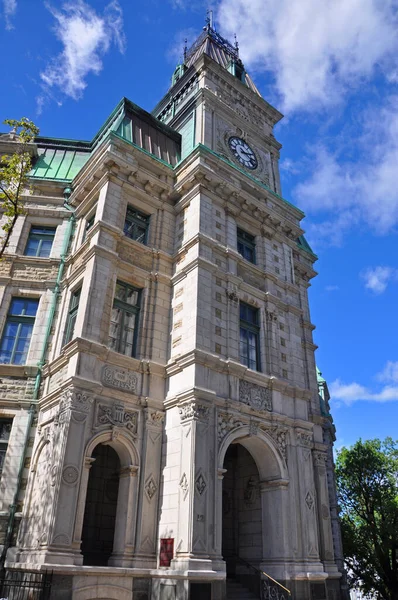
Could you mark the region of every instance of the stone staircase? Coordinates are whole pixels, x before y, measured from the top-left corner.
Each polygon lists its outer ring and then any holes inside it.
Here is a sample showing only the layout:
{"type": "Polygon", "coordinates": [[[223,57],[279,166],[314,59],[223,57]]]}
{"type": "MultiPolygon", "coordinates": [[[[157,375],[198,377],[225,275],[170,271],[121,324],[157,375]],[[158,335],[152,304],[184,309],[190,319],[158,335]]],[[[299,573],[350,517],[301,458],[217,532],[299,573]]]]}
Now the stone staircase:
{"type": "Polygon", "coordinates": [[[226,584],[226,600],[259,600],[257,596],[235,580],[227,577],[226,584]]]}

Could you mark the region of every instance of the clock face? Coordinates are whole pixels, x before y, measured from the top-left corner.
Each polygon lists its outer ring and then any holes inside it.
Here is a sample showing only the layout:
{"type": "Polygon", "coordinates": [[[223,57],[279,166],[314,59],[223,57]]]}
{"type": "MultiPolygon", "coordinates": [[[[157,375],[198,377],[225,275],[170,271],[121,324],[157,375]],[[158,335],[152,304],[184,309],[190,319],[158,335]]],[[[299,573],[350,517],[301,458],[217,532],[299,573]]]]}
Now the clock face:
{"type": "Polygon", "coordinates": [[[228,143],[231,151],[240,164],[246,168],[253,170],[257,168],[258,162],[256,156],[254,152],[248,144],[242,139],[238,137],[234,136],[229,138],[228,143]]]}

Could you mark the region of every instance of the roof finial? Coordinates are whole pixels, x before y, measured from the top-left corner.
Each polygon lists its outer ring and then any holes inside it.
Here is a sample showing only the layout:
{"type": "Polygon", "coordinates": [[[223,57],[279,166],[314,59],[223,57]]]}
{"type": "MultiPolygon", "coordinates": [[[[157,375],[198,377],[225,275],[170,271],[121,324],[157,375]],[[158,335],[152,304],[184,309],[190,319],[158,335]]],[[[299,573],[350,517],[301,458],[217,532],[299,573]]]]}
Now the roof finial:
{"type": "Polygon", "coordinates": [[[207,9],[207,13],[206,20],[207,29],[213,29],[213,10],[209,9],[207,9]]]}
{"type": "Polygon", "coordinates": [[[187,43],[188,41],[186,37],[184,41],[184,45],[183,60],[184,64],[186,63],[188,47],[187,48],[187,43]]]}
{"type": "Polygon", "coordinates": [[[235,44],[235,48],[238,58],[239,56],[239,45],[237,40],[237,36],[235,32],[234,36],[235,44]]]}

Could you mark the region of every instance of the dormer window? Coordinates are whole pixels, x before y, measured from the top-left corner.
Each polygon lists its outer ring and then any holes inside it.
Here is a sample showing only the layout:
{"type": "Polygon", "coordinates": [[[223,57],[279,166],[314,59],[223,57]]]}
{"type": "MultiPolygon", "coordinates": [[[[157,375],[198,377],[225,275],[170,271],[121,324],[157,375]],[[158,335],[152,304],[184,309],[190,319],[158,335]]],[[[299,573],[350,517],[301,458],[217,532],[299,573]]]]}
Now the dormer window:
{"type": "Polygon", "coordinates": [[[245,69],[244,71],[243,63],[239,60],[231,60],[227,68],[229,72],[240,80],[240,81],[245,82],[245,69]]]}

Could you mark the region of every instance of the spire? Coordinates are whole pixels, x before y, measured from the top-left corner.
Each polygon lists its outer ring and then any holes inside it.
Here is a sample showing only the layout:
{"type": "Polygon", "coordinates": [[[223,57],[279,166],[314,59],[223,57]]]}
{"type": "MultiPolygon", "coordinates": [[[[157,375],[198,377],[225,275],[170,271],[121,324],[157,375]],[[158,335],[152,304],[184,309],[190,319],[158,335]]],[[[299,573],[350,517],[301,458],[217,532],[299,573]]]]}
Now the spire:
{"type": "Polygon", "coordinates": [[[243,63],[239,56],[239,46],[236,34],[232,43],[218,33],[214,22],[213,11],[209,9],[206,14],[205,25],[201,34],[192,45],[188,48],[186,39],[183,54],[183,64],[177,66],[172,79],[172,85],[175,85],[189,68],[199,59],[201,55],[205,54],[225,69],[254,92],[260,96],[260,94],[252,80],[245,70],[243,63]]]}

